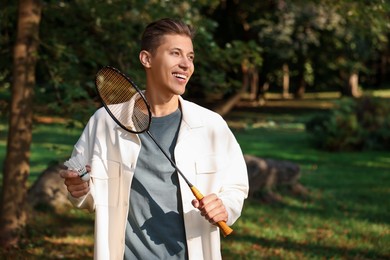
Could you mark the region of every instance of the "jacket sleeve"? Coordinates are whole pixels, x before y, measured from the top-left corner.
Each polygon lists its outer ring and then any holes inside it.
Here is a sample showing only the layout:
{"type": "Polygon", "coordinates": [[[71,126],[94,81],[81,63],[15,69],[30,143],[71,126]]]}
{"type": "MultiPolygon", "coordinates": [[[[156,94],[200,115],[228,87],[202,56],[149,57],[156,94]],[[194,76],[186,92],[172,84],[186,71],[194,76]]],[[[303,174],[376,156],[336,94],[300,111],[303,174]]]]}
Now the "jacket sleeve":
{"type": "Polygon", "coordinates": [[[228,219],[227,224],[231,225],[240,217],[244,202],[248,195],[249,187],[247,169],[242,150],[227,123],[219,114],[189,102],[183,102],[183,120],[181,134],[180,144],[176,146],[175,158],[180,160],[182,167],[191,166],[191,159],[193,156],[195,163],[195,169],[186,168],[186,172],[204,194],[215,193],[222,201],[228,213],[228,219]],[[189,175],[192,170],[194,175],[189,175]]]}
{"type": "Polygon", "coordinates": [[[240,217],[244,202],[247,197],[249,189],[248,177],[246,164],[244,158],[242,151],[238,143],[230,130],[228,129],[227,137],[225,142],[227,146],[226,149],[227,152],[226,165],[223,175],[224,176],[222,185],[219,195],[218,193],[219,198],[223,201],[225,207],[228,213],[228,219],[227,224],[231,225],[240,217]]]}
{"type": "MultiPolygon", "coordinates": [[[[75,145],[72,153],[72,157],[78,155],[76,154],[81,154],[86,157],[89,165],[91,165],[91,160],[92,154],[93,144],[92,140],[94,139],[94,115],[89,121],[82,133],[79,139],[75,145]]],[[[75,198],[68,192],[68,198],[71,203],[76,207],[81,209],[85,209],[91,212],[93,212],[95,208],[94,203],[94,198],[93,194],[94,192],[93,181],[91,178],[89,181],[90,191],[85,195],[79,198],[75,198]]]]}

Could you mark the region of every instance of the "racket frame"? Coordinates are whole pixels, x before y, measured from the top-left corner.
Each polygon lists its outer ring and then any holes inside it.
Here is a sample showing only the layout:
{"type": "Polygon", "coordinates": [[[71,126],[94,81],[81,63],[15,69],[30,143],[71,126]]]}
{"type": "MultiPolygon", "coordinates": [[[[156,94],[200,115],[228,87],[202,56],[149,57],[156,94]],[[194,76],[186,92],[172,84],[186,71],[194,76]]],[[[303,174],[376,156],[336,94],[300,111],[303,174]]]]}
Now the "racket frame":
{"type": "Polygon", "coordinates": [[[142,133],[146,131],[150,128],[151,120],[152,116],[150,106],[144,94],[132,80],[126,75],[116,68],[111,66],[104,66],[100,71],[104,69],[107,69],[112,70],[119,74],[131,84],[143,100],[145,102],[148,114],[148,118],[149,118],[148,122],[148,126],[142,131],[135,131],[129,128],[122,124],[110,110],[107,105],[104,101],[100,94],[99,87],[98,89],[97,76],[95,82],[95,87],[98,93],[99,98],[106,110],[111,117],[119,126],[125,130],[130,132],[136,134],[142,133]]]}

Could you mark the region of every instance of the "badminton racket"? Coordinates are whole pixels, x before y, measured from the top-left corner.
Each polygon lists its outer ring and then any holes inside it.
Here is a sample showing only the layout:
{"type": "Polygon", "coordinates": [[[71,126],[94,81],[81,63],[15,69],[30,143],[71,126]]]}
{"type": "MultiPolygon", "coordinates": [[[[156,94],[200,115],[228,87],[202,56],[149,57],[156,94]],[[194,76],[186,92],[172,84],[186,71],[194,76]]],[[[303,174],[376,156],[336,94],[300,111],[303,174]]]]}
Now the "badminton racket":
{"type": "MultiPolygon", "coordinates": [[[[204,197],[200,191],[189,181],[175,163],[152,135],[149,130],[152,116],[149,103],[143,93],[131,79],[117,69],[109,66],[105,66],[96,74],[95,85],[98,93],[103,105],[108,113],[117,124],[126,131],[136,134],[146,132],[160,150],[188,185],[196,199],[200,200],[204,197]]],[[[217,222],[217,224],[225,237],[234,231],[223,221],[217,222]]]]}

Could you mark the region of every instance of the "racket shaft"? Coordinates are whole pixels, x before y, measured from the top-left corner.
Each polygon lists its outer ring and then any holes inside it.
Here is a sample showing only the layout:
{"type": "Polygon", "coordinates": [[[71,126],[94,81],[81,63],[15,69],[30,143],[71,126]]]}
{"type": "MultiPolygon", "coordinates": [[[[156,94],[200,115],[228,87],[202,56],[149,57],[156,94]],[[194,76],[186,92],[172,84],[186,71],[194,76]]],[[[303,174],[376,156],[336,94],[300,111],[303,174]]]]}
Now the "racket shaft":
{"type": "MultiPolygon", "coordinates": [[[[158,143],[157,141],[150,132],[151,131],[146,131],[146,132],[153,141],[164,155],[170,162],[185,181],[191,190],[196,199],[199,200],[203,199],[204,196],[202,194],[197,188],[193,186],[180,170],[175,163],[158,143]]],[[[220,228],[223,235],[225,237],[230,234],[231,234],[233,230],[223,221],[218,221],[220,222],[217,222],[218,227],[220,228]]]]}

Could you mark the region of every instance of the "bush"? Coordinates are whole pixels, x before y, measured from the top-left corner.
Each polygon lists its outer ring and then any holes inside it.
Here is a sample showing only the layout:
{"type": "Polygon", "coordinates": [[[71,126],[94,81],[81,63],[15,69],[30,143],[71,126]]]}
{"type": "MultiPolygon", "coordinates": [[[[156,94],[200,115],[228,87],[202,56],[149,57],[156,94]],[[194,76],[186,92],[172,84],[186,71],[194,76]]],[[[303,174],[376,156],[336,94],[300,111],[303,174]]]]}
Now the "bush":
{"type": "Polygon", "coordinates": [[[346,98],[340,101],[336,109],[329,111],[326,115],[315,116],[306,123],[306,130],[311,134],[312,140],[317,147],[331,151],[346,151],[351,150],[355,151],[364,150],[379,150],[390,149],[390,102],[383,99],[366,96],[358,99],[346,98]]]}

